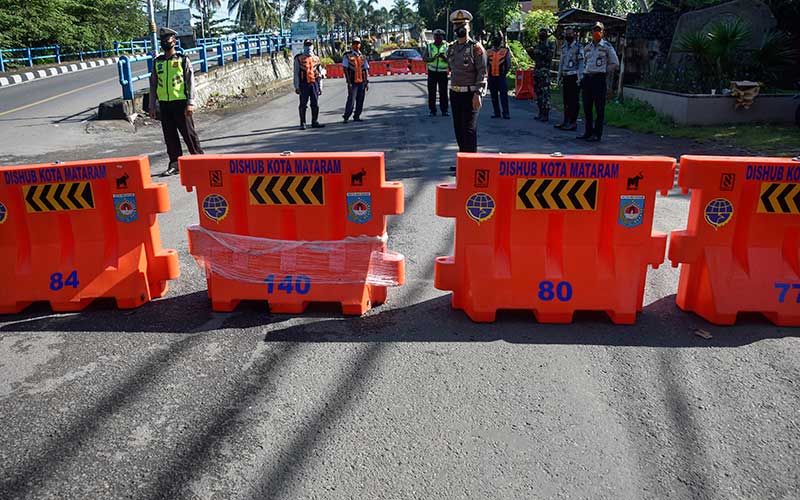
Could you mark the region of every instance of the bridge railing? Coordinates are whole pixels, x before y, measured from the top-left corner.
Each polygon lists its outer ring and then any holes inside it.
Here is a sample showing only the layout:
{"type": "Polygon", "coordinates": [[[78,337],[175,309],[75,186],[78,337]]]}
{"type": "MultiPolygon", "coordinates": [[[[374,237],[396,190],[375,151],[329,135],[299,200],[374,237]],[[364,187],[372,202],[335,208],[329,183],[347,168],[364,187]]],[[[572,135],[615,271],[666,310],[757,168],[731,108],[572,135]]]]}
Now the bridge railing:
{"type": "MultiPolygon", "coordinates": [[[[218,66],[224,66],[227,61],[238,62],[242,57],[248,59],[274,53],[290,45],[290,37],[272,37],[257,35],[253,35],[245,37],[227,40],[218,38],[214,44],[206,43],[190,49],[182,49],[183,53],[189,56],[192,66],[199,66],[200,72],[208,73],[210,64],[214,63],[218,66]]],[[[130,56],[122,55],[118,62],[119,81],[122,89],[122,98],[126,100],[132,100],[134,95],[134,84],[139,81],[149,79],[153,69],[153,55],[130,56]],[[148,71],[140,75],[133,76],[132,63],[147,61],[148,71]]],[[[207,42],[210,39],[200,39],[207,42]]]]}
{"type": "Polygon", "coordinates": [[[114,42],[113,47],[107,48],[102,46],[96,50],[84,50],[80,49],[69,52],[63,47],[56,45],[41,47],[33,47],[14,49],[0,49],[0,72],[5,72],[9,63],[24,63],[28,68],[39,62],[51,62],[59,64],[64,61],[77,60],[82,61],[86,58],[96,57],[117,56],[124,54],[146,53],[152,49],[149,40],[132,40],[123,42],[114,42]]]}

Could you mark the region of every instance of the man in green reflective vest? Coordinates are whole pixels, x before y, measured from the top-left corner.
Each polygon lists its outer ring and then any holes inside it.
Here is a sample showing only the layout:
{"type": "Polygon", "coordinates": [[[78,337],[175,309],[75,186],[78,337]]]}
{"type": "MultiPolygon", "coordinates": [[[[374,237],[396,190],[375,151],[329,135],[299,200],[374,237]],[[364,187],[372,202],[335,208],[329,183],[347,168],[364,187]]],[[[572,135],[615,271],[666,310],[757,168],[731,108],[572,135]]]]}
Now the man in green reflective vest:
{"type": "Polygon", "coordinates": [[[428,75],[427,79],[430,116],[436,116],[436,96],[438,88],[440,107],[443,116],[448,116],[448,107],[449,107],[447,90],[448,82],[448,63],[446,55],[448,45],[444,41],[444,30],[437,29],[433,31],[434,37],[434,44],[428,44],[425,51],[424,58],[427,63],[427,69],[428,75]]]}
{"type": "Polygon", "coordinates": [[[155,59],[150,79],[149,114],[152,119],[156,119],[156,101],[159,109],[162,128],[169,158],[169,167],[161,176],[174,175],[178,173],[178,158],[183,154],[178,134],[182,136],[191,154],[204,154],[192,118],[194,110],[194,80],[191,60],[185,55],[176,51],[176,32],[168,28],[160,28],[159,33],[163,53],[155,59]]]}

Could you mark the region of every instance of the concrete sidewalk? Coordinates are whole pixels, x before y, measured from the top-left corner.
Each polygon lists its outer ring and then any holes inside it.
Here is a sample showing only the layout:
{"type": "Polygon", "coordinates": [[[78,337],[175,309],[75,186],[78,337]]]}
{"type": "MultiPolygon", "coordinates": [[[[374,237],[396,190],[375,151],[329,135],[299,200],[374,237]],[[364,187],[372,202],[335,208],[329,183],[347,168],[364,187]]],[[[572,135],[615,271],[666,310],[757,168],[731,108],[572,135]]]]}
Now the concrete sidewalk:
{"type": "Polygon", "coordinates": [[[118,61],[118,57],[107,58],[81,62],[77,62],[55,66],[43,69],[33,70],[23,73],[9,75],[0,77],[0,88],[12,86],[44,78],[49,78],[60,75],[114,64],[118,61]]]}

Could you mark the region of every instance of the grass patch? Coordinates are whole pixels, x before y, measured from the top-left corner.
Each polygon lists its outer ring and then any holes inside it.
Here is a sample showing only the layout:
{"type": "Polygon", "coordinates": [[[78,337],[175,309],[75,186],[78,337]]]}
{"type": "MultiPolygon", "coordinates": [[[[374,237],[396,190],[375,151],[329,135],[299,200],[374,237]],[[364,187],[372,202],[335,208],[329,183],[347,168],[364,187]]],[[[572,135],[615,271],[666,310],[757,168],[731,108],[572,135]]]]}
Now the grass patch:
{"type": "MultiPolygon", "coordinates": [[[[631,130],[636,132],[691,139],[700,142],[714,142],[722,144],[739,146],[760,155],[793,157],[800,154],[800,129],[793,125],[759,124],[720,125],[714,126],[691,126],[677,125],[667,116],[657,113],[650,105],[634,99],[629,99],[622,103],[610,102],[606,105],[606,124],[631,130]]],[[[560,108],[562,102],[561,89],[552,89],[551,100],[554,106],[560,108]]]]}

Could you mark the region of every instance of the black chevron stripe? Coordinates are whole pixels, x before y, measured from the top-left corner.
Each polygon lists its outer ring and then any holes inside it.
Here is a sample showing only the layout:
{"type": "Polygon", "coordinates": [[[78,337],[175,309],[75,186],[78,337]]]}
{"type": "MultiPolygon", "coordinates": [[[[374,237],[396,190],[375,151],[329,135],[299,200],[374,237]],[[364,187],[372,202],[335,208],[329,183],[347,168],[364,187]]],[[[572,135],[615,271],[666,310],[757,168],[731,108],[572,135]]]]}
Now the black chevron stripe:
{"type": "Polygon", "coordinates": [[[528,192],[535,181],[532,179],[527,179],[520,190],[518,192],[518,196],[520,200],[524,205],[528,209],[533,209],[534,207],[530,200],[528,196],[528,192]]]}
{"type": "Polygon", "coordinates": [[[296,205],[297,203],[296,201],[291,195],[290,187],[295,178],[294,176],[288,176],[283,179],[283,184],[280,191],[284,196],[289,204],[296,205]]]}
{"type": "Polygon", "coordinates": [[[567,185],[568,181],[567,179],[562,179],[557,182],[555,189],[553,191],[553,197],[555,202],[559,209],[566,209],[567,207],[562,198],[561,192],[566,185],[567,185]]]}
{"type": "Polygon", "coordinates": [[[761,196],[761,200],[767,212],[775,212],[775,209],[771,203],[769,199],[770,197],[778,187],[778,184],[772,183],[767,189],[761,196]]]}
{"type": "Polygon", "coordinates": [[[26,196],[26,201],[33,210],[39,212],[43,210],[36,202],[36,197],[38,186],[30,186],[28,192],[26,196]]]}
{"type": "Polygon", "coordinates": [[[83,190],[81,196],[86,203],[83,208],[94,208],[94,203],[92,191],[91,187],[91,183],[86,182],[83,190]]]}
{"type": "Polygon", "coordinates": [[[276,176],[273,176],[268,183],[265,189],[265,192],[272,202],[274,204],[281,204],[281,200],[275,195],[274,189],[280,178],[276,176]]]}
{"type": "Polygon", "coordinates": [[[778,203],[781,208],[783,213],[791,213],[791,210],[786,200],[790,192],[793,190],[794,186],[793,184],[786,184],[782,192],[778,196],[778,203]]]}
{"type": "Polygon", "coordinates": [[[573,186],[569,191],[567,195],[573,206],[583,208],[583,205],[580,200],[577,196],[578,191],[582,188],[583,184],[582,182],[576,182],[573,186]]]}
{"type": "Polygon", "coordinates": [[[76,207],[80,207],[81,203],[76,196],[77,191],[80,185],[74,182],[69,189],[67,196],[71,203],[76,207]]]}
{"type": "Polygon", "coordinates": [[[551,208],[544,197],[544,193],[551,183],[551,180],[545,179],[539,186],[535,192],[534,195],[536,199],[541,207],[546,209],[551,208]]]}
{"type": "Polygon", "coordinates": [[[596,208],[597,194],[597,187],[598,181],[583,181],[585,182],[589,182],[591,187],[586,191],[585,196],[589,204],[589,208],[594,209],[596,208]]]}
{"type": "Polygon", "coordinates": [[[44,205],[47,210],[52,211],[56,210],[55,206],[52,205],[47,198],[48,195],[52,186],[51,184],[46,184],[42,186],[42,190],[39,196],[39,201],[44,205]]]}
{"type": "Polygon", "coordinates": [[[61,208],[63,210],[69,210],[70,208],[65,202],[62,196],[63,193],[66,188],[66,184],[58,184],[55,191],[54,198],[56,202],[61,208]]]}
{"type": "Polygon", "coordinates": [[[250,188],[250,192],[254,199],[260,204],[266,204],[265,200],[262,196],[259,190],[264,180],[264,176],[256,176],[250,188]]]}
{"type": "Polygon", "coordinates": [[[316,178],[317,179],[311,191],[316,198],[317,203],[324,204],[324,196],[322,176],[316,178]]]}
{"type": "Polygon", "coordinates": [[[311,178],[308,176],[303,176],[297,188],[297,195],[300,197],[304,204],[308,205],[312,204],[312,202],[305,193],[305,189],[311,178]]]}
{"type": "Polygon", "coordinates": [[[798,190],[796,195],[793,198],[793,202],[795,206],[796,210],[800,211],[800,190],[798,190]]]}

